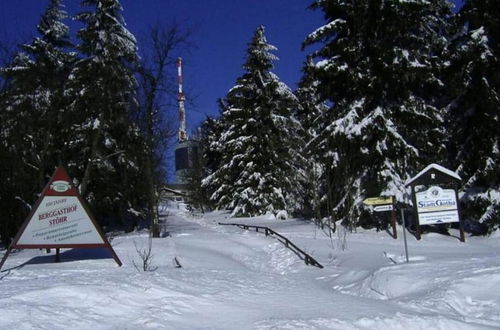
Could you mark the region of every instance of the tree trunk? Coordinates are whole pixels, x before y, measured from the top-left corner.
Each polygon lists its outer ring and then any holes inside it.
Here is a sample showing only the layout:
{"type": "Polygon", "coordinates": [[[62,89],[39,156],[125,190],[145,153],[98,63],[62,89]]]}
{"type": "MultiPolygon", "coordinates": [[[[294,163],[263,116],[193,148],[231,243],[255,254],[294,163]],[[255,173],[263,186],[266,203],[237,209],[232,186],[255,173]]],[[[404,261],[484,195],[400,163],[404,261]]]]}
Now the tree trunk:
{"type": "Polygon", "coordinates": [[[88,185],[90,180],[92,168],[94,164],[94,160],[97,154],[97,148],[100,136],[100,130],[97,130],[93,132],[92,143],[90,152],[89,159],[86,165],[80,187],[80,193],[83,198],[85,198],[87,193],[88,185]]]}

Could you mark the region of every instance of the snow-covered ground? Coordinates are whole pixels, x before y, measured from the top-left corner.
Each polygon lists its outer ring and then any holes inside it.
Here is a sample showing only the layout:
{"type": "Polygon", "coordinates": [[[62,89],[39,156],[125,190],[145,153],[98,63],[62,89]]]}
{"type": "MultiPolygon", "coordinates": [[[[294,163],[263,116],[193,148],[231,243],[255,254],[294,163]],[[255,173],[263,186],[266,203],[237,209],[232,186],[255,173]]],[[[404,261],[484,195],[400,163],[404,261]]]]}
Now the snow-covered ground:
{"type": "Polygon", "coordinates": [[[116,236],[111,243],[124,264],[119,268],[104,250],[63,250],[61,263],[53,263],[54,256],[38,250],[25,250],[11,254],[0,275],[0,329],[406,329],[500,329],[500,234],[489,237],[469,237],[464,245],[456,237],[428,234],[419,242],[409,235],[410,264],[405,264],[403,239],[394,240],[386,232],[362,231],[347,234],[345,241],[336,235],[331,239],[308,222],[297,220],[279,221],[265,217],[249,219],[228,219],[224,212],[195,217],[172,209],[167,221],[169,236],[153,240],[153,266],[159,267],[153,272],[139,272],[133,265],[142,263],[136,250],[147,247],[148,237],[146,232],[116,236]],[[284,235],[324,265],[324,269],[308,266],[274,238],[232,226],[216,225],[219,221],[266,225],[284,235]],[[180,262],[183,268],[175,268],[174,257],[180,262]]]}

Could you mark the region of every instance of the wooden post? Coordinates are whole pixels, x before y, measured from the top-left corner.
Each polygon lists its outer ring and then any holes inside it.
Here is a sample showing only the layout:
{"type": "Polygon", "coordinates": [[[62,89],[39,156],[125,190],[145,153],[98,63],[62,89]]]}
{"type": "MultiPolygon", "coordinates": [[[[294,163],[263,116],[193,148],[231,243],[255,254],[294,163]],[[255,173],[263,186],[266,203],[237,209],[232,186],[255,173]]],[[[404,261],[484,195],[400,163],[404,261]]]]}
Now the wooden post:
{"type": "Polygon", "coordinates": [[[391,197],[392,201],[392,205],[391,218],[391,223],[393,230],[393,238],[396,239],[397,239],[397,235],[396,220],[396,213],[395,204],[395,200],[394,196],[391,197]]]}
{"type": "Polygon", "coordinates": [[[407,244],[406,229],[406,223],[405,219],[404,210],[402,207],[401,212],[401,214],[403,234],[405,251],[406,258],[406,262],[409,263],[408,248],[407,244]]]}
{"type": "Polygon", "coordinates": [[[465,239],[464,226],[463,220],[461,214],[459,199],[458,194],[458,186],[455,185],[453,188],[454,188],[456,201],[457,205],[457,211],[459,219],[460,240],[460,241],[465,243],[465,239]]]}
{"type": "Polygon", "coordinates": [[[420,224],[418,216],[417,206],[416,201],[415,186],[413,185],[411,186],[412,194],[412,198],[414,206],[414,213],[416,224],[416,231],[415,235],[417,240],[421,240],[421,231],[420,224]]]}
{"type": "MultiPolygon", "coordinates": [[[[151,226],[151,234],[153,238],[159,238],[160,236],[160,227],[158,222],[153,222],[151,226]]],[[[158,219],[154,220],[157,221],[157,220],[158,219]]]]}

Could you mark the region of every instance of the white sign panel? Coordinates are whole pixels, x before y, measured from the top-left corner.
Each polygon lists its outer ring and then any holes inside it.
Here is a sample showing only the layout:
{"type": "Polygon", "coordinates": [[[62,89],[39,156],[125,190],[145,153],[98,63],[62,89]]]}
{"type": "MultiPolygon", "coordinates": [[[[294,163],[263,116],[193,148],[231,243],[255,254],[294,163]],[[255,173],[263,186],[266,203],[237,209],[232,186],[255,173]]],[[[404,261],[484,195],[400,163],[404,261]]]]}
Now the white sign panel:
{"type": "Polygon", "coordinates": [[[392,211],[393,209],[393,205],[391,204],[387,204],[389,205],[379,205],[374,207],[373,209],[375,212],[379,212],[392,211]]]}
{"type": "Polygon", "coordinates": [[[105,243],[92,222],[79,200],[76,196],[44,196],[39,206],[30,219],[28,224],[16,245],[52,245],[75,244],[103,244],[105,243]]]}
{"type": "Polygon", "coordinates": [[[34,208],[23,224],[0,263],[0,270],[13,248],[27,249],[46,248],[56,248],[56,260],[59,260],[59,248],[105,248],[109,249],[118,265],[123,265],[111,246],[97,226],[95,221],[88,212],[84,205],[84,201],[73,184],[65,169],[61,166],[55,172],[45,187],[34,208]]]}
{"type": "Polygon", "coordinates": [[[443,189],[437,186],[431,186],[428,190],[416,193],[416,202],[419,221],[421,225],[425,225],[455,222],[459,222],[458,208],[455,191],[452,189],[443,189]]]}

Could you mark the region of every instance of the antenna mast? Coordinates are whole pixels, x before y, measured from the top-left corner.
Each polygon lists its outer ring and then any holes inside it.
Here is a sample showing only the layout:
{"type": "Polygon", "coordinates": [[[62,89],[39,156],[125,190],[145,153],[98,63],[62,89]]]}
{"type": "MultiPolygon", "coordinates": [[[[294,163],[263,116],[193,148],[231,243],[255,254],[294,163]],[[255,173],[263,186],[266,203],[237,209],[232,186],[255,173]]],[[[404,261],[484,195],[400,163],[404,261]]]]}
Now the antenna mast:
{"type": "Polygon", "coordinates": [[[182,72],[182,59],[180,56],[177,60],[178,76],[178,83],[179,87],[178,91],[179,113],[179,135],[178,137],[181,142],[187,140],[186,127],[185,106],[184,104],[185,100],[185,96],[183,92],[183,83],[182,72]]]}

